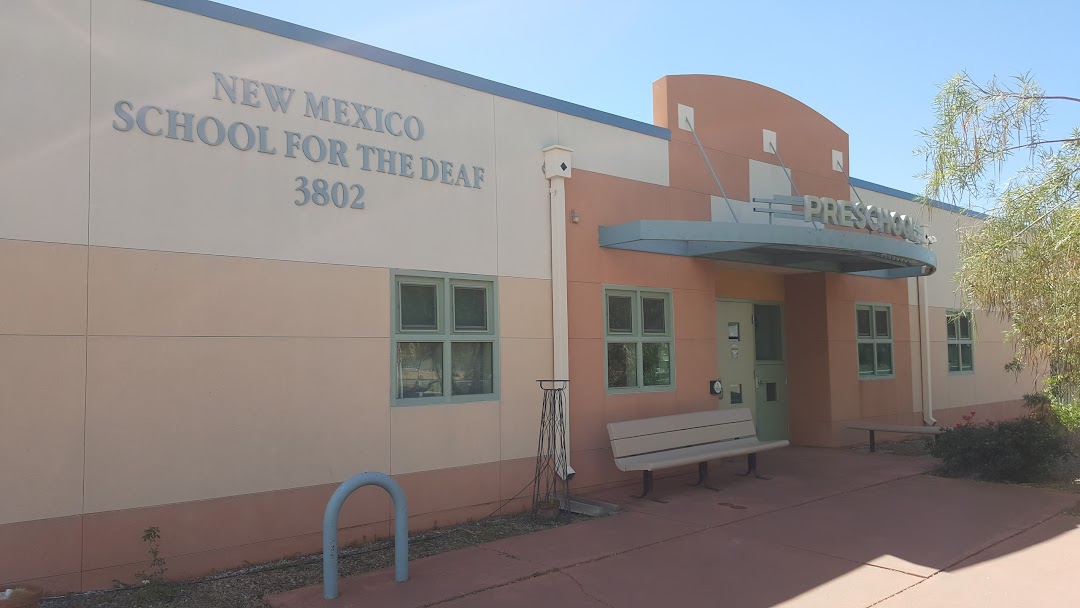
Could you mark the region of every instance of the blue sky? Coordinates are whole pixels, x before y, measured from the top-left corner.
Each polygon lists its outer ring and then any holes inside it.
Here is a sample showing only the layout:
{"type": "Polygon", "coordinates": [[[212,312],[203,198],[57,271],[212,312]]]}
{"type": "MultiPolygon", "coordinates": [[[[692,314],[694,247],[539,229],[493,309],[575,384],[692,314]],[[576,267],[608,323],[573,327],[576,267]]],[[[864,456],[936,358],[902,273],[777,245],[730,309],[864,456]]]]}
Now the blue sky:
{"type": "MultiPolygon", "coordinates": [[[[716,0],[709,2],[604,1],[546,2],[507,0],[415,0],[405,3],[341,0],[223,0],[230,5],[321,30],[493,80],[645,122],[652,122],[651,82],[667,74],[704,73],[743,78],[775,88],[808,104],[850,133],[851,175],[903,190],[921,193],[924,161],[911,153],[921,144],[916,131],[930,126],[936,85],[964,68],[979,80],[1031,71],[1048,93],[1080,96],[1079,53],[1074,45],[1080,6],[1075,0],[1042,1],[860,1],[716,0]]],[[[1080,122],[1080,104],[1051,106],[1050,136],[1063,137],[1080,122]]]]}

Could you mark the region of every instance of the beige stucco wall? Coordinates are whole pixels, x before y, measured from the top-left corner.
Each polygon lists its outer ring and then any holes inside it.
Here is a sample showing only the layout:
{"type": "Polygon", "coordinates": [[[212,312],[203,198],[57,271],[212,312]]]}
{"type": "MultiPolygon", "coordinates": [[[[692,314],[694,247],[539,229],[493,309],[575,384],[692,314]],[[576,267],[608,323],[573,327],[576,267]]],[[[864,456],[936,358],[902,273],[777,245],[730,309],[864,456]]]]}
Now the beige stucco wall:
{"type": "Polygon", "coordinates": [[[0,76],[5,94],[4,108],[0,115],[0,132],[4,133],[5,143],[0,149],[0,181],[5,184],[0,206],[0,238],[86,244],[89,177],[87,163],[90,136],[86,118],[90,110],[90,3],[59,0],[44,0],[40,2],[21,1],[4,3],[0,29],[0,60],[4,64],[0,76]]]}
{"type": "MultiPolygon", "coordinates": [[[[660,185],[668,184],[667,141],[467,88],[276,36],[140,1],[20,2],[6,4],[0,35],[4,89],[21,91],[0,119],[9,145],[0,150],[0,178],[9,186],[0,208],[0,401],[11,437],[0,443],[0,461],[21,463],[0,472],[0,485],[31,488],[26,497],[0,505],[0,524],[316,486],[365,470],[407,474],[530,457],[535,449],[541,395],[535,380],[552,376],[551,284],[548,185],[542,170],[543,148],[557,143],[575,148],[574,168],[660,185]],[[390,408],[390,274],[391,270],[423,270],[494,276],[498,280],[500,400],[496,402],[390,408]],[[122,100],[169,109],[267,128],[275,155],[148,135],[138,127],[122,132],[113,106],[122,100]],[[305,118],[305,91],[413,114],[425,121],[421,141],[305,118]],[[482,188],[467,188],[362,170],[358,143],[485,168],[482,188]],[[259,109],[215,98],[214,72],[295,88],[288,113],[274,112],[263,95],[259,109]],[[364,210],[295,205],[297,176],[364,186],[364,210]],[[346,141],[349,168],[284,156],[284,130],[346,141]]],[[[150,112],[148,128],[167,128],[167,118],[150,112]]]]}

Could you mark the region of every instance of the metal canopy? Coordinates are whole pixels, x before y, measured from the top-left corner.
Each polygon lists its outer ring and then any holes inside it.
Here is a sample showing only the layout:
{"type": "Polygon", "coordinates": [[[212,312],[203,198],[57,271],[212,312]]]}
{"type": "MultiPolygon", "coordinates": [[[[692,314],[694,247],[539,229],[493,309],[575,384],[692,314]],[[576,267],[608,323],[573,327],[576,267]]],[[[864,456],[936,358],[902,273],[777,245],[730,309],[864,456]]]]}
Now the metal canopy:
{"type": "Polygon", "coordinates": [[[600,247],[756,264],[812,271],[847,273],[884,278],[898,278],[930,275],[936,270],[936,257],[930,249],[907,241],[862,232],[771,224],[758,224],[698,221],[642,220],[598,228],[600,247]]]}

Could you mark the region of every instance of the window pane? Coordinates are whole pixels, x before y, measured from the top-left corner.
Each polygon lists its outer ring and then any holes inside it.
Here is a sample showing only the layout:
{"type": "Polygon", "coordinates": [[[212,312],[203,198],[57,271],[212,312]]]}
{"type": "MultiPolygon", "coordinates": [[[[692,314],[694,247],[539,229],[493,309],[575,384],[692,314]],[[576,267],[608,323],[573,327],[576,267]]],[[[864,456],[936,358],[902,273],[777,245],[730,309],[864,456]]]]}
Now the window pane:
{"type": "Polygon", "coordinates": [[[671,386],[671,343],[643,343],[642,348],[643,372],[644,386],[671,386]]]}
{"type": "Polygon", "coordinates": [[[781,310],[779,306],[773,305],[754,305],[755,331],[755,359],[761,361],[769,361],[782,360],[781,310]]]}
{"type": "Polygon", "coordinates": [[[451,395],[480,395],[493,393],[493,343],[487,342],[456,342],[451,345],[452,386],[451,395]]]}
{"type": "Polygon", "coordinates": [[[857,326],[857,337],[872,337],[871,316],[871,311],[866,308],[860,308],[856,310],[857,326]]]}
{"type": "Polygon", "coordinates": [[[966,314],[959,317],[959,339],[969,340],[972,338],[971,325],[971,318],[966,314]]]}
{"type": "Polygon", "coordinates": [[[884,338],[890,337],[891,333],[889,309],[875,308],[874,311],[874,325],[875,337],[884,338]]]}
{"type": "Polygon", "coordinates": [[[971,371],[973,368],[973,344],[959,344],[960,352],[960,367],[961,371],[971,371]]]}
{"type": "Polygon", "coordinates": [[[960,363],[960,348],[958,344],[948,344],[948,368],[950,372],[960,371],[961,368],[960,363]]]}
{"type": "Polygon", "coordinates": [[[453,290],[454,296],[454,308],[455,330],[487,331],[488,327],[487,296],[487,290],[482,287],[469,287],[455,286],[453,290]]]}
{"type": "Polygon", "coordinates": [[[637,343],[609,343],[607,347],[608,355],[608,387],[638,387],[637,374],[637,343]]]}
{"type": "Polygon", "coordinates": [[[946,313],[947,331],[947,339],[957,339],[957,330],[958,320],[950,313],[946,313]]]}
{"type": "Polygon", "coordinates": [[[443,395],[442,375],[443,367],[443,343],[404,342],[397,345],[397,376],[398,386],[397,395],[400,399],[439,396],[443,395]]]}
{"type": "Polygon", "coordinates": [[[874,345],[871,343],[860,343],[858,347],[859,373],[862,374],[872,374],[874,371],[874,345]]]}
{"type": "Polygon", "coordinates": [[[632,299],[630,296],[612,295],[608,295],[607,299],[608,303],[608,329],[609,333],[632,333],[633,329],[632,310],[632,299]]]}
{"type": "Polygon", "coordinates": [[[892,343],[886,343],[882,344],[880,343],[875,345],[877,354],[876,371],[879,374],[891,374],[893,370],[892,359],[892,343]]]}
{"type": "Polygon", "coordinates": [[[642,309],[643,329],[644,333],[656,333],[661,334],[666,333],[666,322],[665,305],[666,303],[664,299],[642,297],[642,309]]]}
{"type": "Polygon", "coordinates": [[[399,288],[400,300],[400,321],[402,330],[424,330],[437,331],[438,326],[437,319],[437,296],[436,285],[401,284],[399,288]]]}

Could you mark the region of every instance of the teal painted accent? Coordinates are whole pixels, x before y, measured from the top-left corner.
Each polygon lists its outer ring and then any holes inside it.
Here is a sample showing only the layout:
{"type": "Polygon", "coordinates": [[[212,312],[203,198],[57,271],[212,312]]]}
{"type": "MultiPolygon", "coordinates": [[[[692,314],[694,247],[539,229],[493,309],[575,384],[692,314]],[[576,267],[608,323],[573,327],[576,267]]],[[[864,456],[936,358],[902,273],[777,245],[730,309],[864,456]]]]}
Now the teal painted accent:
{"type": "Polygon", "coordinates": [[[204,0],[145,0],[152,3],[312,45],[493,95],[666,140],[672,139],[669,129],[623,117],[493,81],[348,39],[244,10],[204,0]]]}
{"type": "Polygon", "coordinates": [[[401,583],[408,581],[408,512],[406,496],[400,485],[388,475],[380,472],[366,472],[354,476],[343,482],[332,495],[324,512],[323,529],[323,559],[324,599],[335,599],[339,596],[338,583],[338,545],[337,538],[340,511],[348,497],[359,488],[370,485],[375,485],[386,490],[391,497],[394,509],[395,565],[395,581],[401,583]]]}
{"type": "Polygon", "coordinates": [[[604,384],[606,393],[611,395],[633,393],[668,392],[676,390],[676,370],[673,299],[673,290],[666,288],[650,288],[616,285],[604,285],[602,289],[603,299],[602,305],[605,340],[604,345],[604,384]],[[608,344],[636,344],[636,364],[637,386],[623,387],[608,387],[608,344]],[[669,344],[670,385],[647,386],[644,383],[644,359],[643,354],[644,344],[669,344]],[[632,331],[627,333],[609,331],[608,295],[624,295],[632,298],[632,331]],[[643,329],[642,299],[651,297],[665,300],[665,333],[646,334],[643,329]]]}
{"type": "Polygon", "coordinates": [[[956,322],[956,338],[949,338],[946,331],[946,350],[951,345],[957,345],[961,359],[961,368],[963,364],[961,345],[969,345],[971,354],[970,369],[948,370],[948,352],[946,358],[947,374],[951,376],[958,376],[975,375],[974,363],[975,342],[975,321],[973,315],[961,310],[946,310],[946,320],[947,326],[956,322]],[[964,338],[960,337],[958,318],[960,316],[967,316],[969,325],[969,334],[968,338],[964,338]]]}
{"type": "MultiPolygon", "coordinates": [[[[852,187],[863,189],[914,202],[920,202],[922,197],[917,195],[879,184],[851,177],[848,181],[852,187]]],[[[966,209],[947,203],[930,199],[929,204],[931,207],[983,220],[989,219],[990,215],[970,209],[966,209]]]]}
{"type": "Polygon", "coordinates": [[[787,379],[786,366],[781,363],[755,363],[755,373],[761,386],[755,387],[756,395],[756,419],[755,424],[758,438],[763,441],[778,440],[789,440],[789,397],[787,389],[787,379]],[[768,383],[775,383],[776,399],[773,403],[766,400],[768,383]]]}
{"type": "Polygon", "coordinates": [[[391,341],[390,364],[391,391],[390,402],[392,407],[401,407],[498,401],[501,395],[500,376],[500,351],[497,277],[492,276],[398,270],[390,272],[391,290],[391,341]],[[440,385],[443,394],[427,397],[399,397],[399,385],[398,343],[438,343],[443,346],[440,385]],[[477,343],[491,343],[492,369],[492,393],[453,395],[452,344],[477,343]],[[400,288],[401,284],[435,285],[436,289],[437,330],[403,330],[401,326],[400,304],[400,288]],[[453,290],[455,286],[484,288],[487,292],[487,308],[488,330],[455,330],[454,322],[453,290]]]}
{"type": "Polygon", "coordinates": [[[696,257],[826,272],[840,272],[888,278],[900,278],[932,274],[936,269],[936,257],[930,249],[904,240],[847,231],[772,224],[738,224],[723,222],[664,220],[640,220],[599,228],[600,247],[692,257],[696,257]]]}
{"type": "MultiPolygon", "coordinates": [[[[858,380],[885,380],[894,379],[896,364],[894,342],[895,338],[893,330],[893,308],[891,304],[866,302],[855,302],[856,320],[855,324],[856,334],[856,349],[861,344],[875,344],[875,373],[863,373],[857,368],[858,380]],[[887,373],[881,373],[877,372],[876,344],[889,344],[891,364],[891,370],[887,373]],[[876,337],[875,312],[878,308],[888,310],[889,320],[889,336],[885,338],[876,337]],[[867,338],[858,336],[857,311],[861,309],[869,309],[871,316],[871,337],[867,338]]],[[[858,350],[856,360],[858,367],[858,350]]]]}

